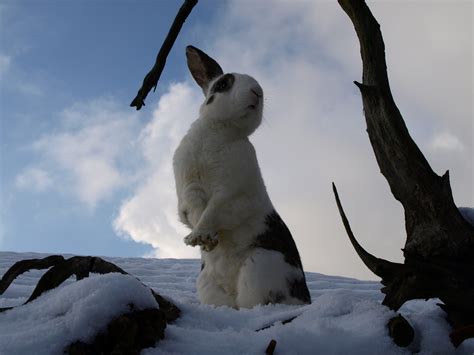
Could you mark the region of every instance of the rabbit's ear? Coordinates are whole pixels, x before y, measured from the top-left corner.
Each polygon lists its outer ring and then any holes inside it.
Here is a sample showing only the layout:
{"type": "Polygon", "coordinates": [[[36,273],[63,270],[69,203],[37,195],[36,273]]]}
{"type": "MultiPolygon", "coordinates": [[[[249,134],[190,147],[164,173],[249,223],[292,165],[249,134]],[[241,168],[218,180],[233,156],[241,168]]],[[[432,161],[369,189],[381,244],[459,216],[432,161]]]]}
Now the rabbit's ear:
{"type": "Polygon", "coordinates": [[[186,46],[186,54],[188,67],[193,77],[197,83],[202,89],[205,94],[207,89],[209,83],[215,78],[223,74],[223,71],[219,64],[205,53],[199,49],[195,47],[191,46],[186,46]]]}

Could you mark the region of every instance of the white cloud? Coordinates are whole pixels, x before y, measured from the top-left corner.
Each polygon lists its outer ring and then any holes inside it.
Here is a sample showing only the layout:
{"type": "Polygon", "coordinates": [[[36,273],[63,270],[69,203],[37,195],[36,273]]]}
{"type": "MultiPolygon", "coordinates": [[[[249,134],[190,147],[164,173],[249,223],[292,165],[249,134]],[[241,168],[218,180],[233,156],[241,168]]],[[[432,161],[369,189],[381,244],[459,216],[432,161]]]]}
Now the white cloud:
{"type": "Polygon", "coordinates": [[[46,171],[37,167],[28,167],[21,173],[16,177],[15,183],[18,188],[25,189],[32,189],[39,192],[45,191],[53,186],[53,180],[49,173],[46,171]]]}
{"type": "Polygon", "coordinates": [[[146,160],[145,173],[143,178],[130,198],[122,204],[119,214],[114,222],[114,227],[119,234],[127,236],[138,242],[150,244],[155,248],[153,256],[182,258],[199,256],[197,250],[186,246],[183,242],[183,238],[190,232],[178,221],[177,212],[177,202],[172,165],[172,155],[181,138],[185,133],[191,122],[196,118],[202,94],[196,90],[192,90],[187,83],[172,85],[167,93],[162,96],[157,107],[153,112],[152,120],[142,131],[140,138],[141,151],[146,160]]]}
{"type": "Polygon", "coordinates": [[[448,132],[443,132],[433,137],[430,143],[430,148],[434,150],[442,150],[449,151],[462,152],[465,148],[465,147],[458,137],[448,132]]]}
{"type": "MultiPolygon", "coordinates": [[[[32,144],[32,149],[41,155],[39,165],[22,172],[17,178],[18,185],[42,181],[39,172],[43,172],[43,178],[52,174],[56,177],[55,188],[71,192],[82,202],[93,208],[98,202],[111,196],[114,192],[135,180],[134,171],[130,167],[136,157],[134,144],[140,127],[135,113],[131,112],[121,111],[112,99],[101,99],[90,102],[77,104],[59,114],[64,126],[56,132],[45,136],[32,144]]],[[[49,187],[47,179],[43,179],[46,184],[44,188],[49,187]]]]}

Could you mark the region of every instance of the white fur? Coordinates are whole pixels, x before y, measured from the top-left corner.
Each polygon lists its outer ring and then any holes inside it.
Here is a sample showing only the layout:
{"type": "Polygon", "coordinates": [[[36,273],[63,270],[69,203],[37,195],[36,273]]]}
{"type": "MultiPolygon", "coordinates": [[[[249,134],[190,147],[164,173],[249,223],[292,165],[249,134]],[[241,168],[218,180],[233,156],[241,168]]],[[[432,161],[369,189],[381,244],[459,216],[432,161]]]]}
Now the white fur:
{"type": "MultiPolygon", "coordinates": [[[[211,104],[205,104],[211,93],[206,92],[206,100],[200,108],[200,116],[192,125],[174,154],[174,168],[178,200],[178,208],[181,221],[193,230],[185,239],[185,243],[192,246],[201,245],[202,260],[205,265],[197,280],[197,288],[198,296],[202,303],[235,307],[251,307],[257,304],[267,302],[269,289],[287,294],[286,277],[302,271],[286,263],[281,253],[252,247],[255,237],[265,231],[265,217],[274,210],[266,190],[258,164],[255,151],[248,137],[259,125],[262,119],[263,101],[263,92],[257,81],[249,76],[234,73],[235,81],[229,92],[216,93],[211,104]],[[259,99],[255,92],[261,94],[259,99]]],[[[211,87],[218,78],[209,84],[207,90],[211,87]]],[[[293,303],[302,303],[295,299],[293,303]]]]}
{"type": "Polygon", "coordinates": [[[286,263],[283,254],[276,251],[257,248],[246,260],[242,266],[237,283],[237,287],[239,291],[237,295],[237,306],[249,308],[257,304],[268,302],[269,295],[275,298],[279,297],[288,303],[299,304],[302,302],[291,296],[288,286],[287,280],[302,279],[302,274],[301,270],[286,263]]]}

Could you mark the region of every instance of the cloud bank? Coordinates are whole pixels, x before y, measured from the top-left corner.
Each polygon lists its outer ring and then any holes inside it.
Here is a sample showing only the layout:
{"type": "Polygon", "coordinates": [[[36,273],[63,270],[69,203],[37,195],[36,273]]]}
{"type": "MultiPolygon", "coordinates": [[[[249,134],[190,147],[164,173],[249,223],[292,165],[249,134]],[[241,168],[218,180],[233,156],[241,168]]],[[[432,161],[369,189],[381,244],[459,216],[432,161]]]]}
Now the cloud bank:
{"type": "Polygon", "coordinates": [[[168,92],[161,97],[157,106],[152,113],[152,119],[142,131],[139,138],[140,149],[145,159],[144,176],[132,196],[122,204],[119,214],[114,222],[114,227],[119,234],[130,237],[135,241],[152,245],[155,251],[148,256],[182,258],[199,257],[197,249],[186,247],[183,242],[183,238],[190,232],[177,219],[177,203],[172,165],[172,159],[173,153],[191,122],[196,118],[202,94],[185,83],[180,83],[171,86],[168,92]]]}
{"type": "Polygon", "coordinates": [[[60,113],[59,118],[62,125],[56,132],[43,136],[27,148],[36,153],[39,157],[37,164],[24,169],[16,178],[16,187],[23,189],[31,189],[39,192],[43,192],[53,188],[57,191],[73,195],[92,209],[101,201],[110,197],[120,189],[132,183],[136,178],[133,168],[134,157],[136,158],[134,145],[140,128],[136,113],[122,112],[112,98],[105,98],[84,103],[78,103],[60,113]]]}

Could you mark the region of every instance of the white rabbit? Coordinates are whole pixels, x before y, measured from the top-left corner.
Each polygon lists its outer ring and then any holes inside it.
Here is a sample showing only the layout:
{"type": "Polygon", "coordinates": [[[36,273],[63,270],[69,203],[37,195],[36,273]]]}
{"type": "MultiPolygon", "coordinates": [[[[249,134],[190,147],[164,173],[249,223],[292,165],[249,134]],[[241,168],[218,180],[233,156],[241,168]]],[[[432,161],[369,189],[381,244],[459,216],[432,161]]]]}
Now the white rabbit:
{"type": "Polygon", "coordinates": [[[224,74],[218,63],[199,49],[188,45],[186,52],[188,66],[192,75],[203,91],[206,98],[200,109],[200,116],[192,125],[175,152],[173,161],[176,184],[180,220],[193,230],[184,240],[186,244],[201,247],[202,267],[197,282],[197,293],[201,302],[207,304],[249,308],[259,304],[276,303],[299,304],[311,303],[299,254],[290,232],[273,207],[266,190],[257,161],[255,150],[248,138],[261,123],[263,107],[263,90],[255,79],[247,75],[232,73],[224,74]]]}

